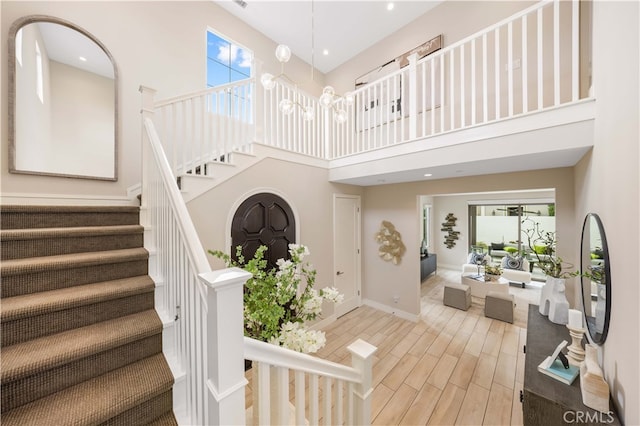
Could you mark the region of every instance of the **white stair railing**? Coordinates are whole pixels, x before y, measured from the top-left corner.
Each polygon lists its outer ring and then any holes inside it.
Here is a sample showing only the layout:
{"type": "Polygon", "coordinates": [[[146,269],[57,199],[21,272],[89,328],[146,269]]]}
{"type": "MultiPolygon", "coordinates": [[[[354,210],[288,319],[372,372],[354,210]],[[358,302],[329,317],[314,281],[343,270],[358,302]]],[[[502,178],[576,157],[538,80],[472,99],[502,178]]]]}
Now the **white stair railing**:
{"type": "Polygon", "coordinates": [[[327,361],[308,355],[288,350],[281,347],[247,338],[245,338],[245,358],[252,361],[253,425],[317,424],[332,425],[366,425],[370,423],[371,413],[372,375],[372,358],[377,348],[362,340],[358,339],[347,348],[352,355],[352,367],[327,361]],[[293,395],[289,395],[290,379],[290,372],[293,372],[293,395]]]}
{"type": "Polygon", "coordinates": [[[145,228],[144,246],[150,252],[149,273],[156,284],[156,309],[164,324],[163,339],[163,351],[176,377],[173,394],[175,415],[181,424],[225,424],[229,422],[244,421],[244,387],[246,383],[241,359],[243,351],[242,300],[242,286],[251,275],[244,271],[233,269],[212,272],[182,197],[152,121],[153,111],[153,89],[141,88],[143,95],[142,117],[143,121],[141,223],[145,228]],[[235,288],[237,294],[227,292],[228,288],[235,288]],[[228,313],[228,318],[219,317],[221,312],[228,313]],[[230,313],[219,306],[232,307],[230,313]],[[221,301],[220,293],[227,297],[221,301]],[[230,359],[238,360],[235,364],[230,359]]]}
{"type": "Polygon", "coordinates": [[[295,87],[281,80],[276,80],[274,89],[266,90],[260,86],[263,91],[263,137],[261,142],[267,145],[297,153],[325,159],[330,157],[329,149],[330,131],[332,119],[330,114],[320,106],[318,99],[299,90],[295,87]],[[286,99],[297,104],[289,115],[282,113],[279,107],[280,102],[286,99]],[[306,119],[303,115],[303,108],[311,108],[313,119],[306,119]]]}
{"type": "Polygon", "coordinates": [[[154,103],[156,126],[172,171],[177,176],[184,174],[207,175],[207,162],[230,162],[231,154],[235,151],[247,152],[255,138],[255,122],[254,79],[248,79],[161,101],[154,103]]]}
{"type": "MultiPolygon", "coordinates": [[[[256,371],[268,371],[268,365],[277,368],[279,379],[273,383],[261,373],[259,391],[253,401],[262,424],[267,424],[271,414],[270,394],[275,392],[279,406],[284,407],[288,385],[284,377],[290,369],[299,378],[311,372],[309,405],[317,407],[319,391],[318,377],[322,377],[324,399],[322,417],[317,409],[310,411],[311,418],[337,419],[342,424],[368,424],[370,420],[372,356],[376,348],[361,340],[354,342],[348,349],[354,354],[351,368],[243,337],[243,285],[252,274],[237,268],[212,271],[185,204],[176,184],[176,179],[161,143],[152,118],[154,114],[153,90],[142,87],[142,178],[141,223],[145,228],[144,246],[149,252],[149,274],[156,284],[156,309],[164,324],[163,351],[176,377],[173,394],[175,414],[180,424],[245,424],[245,395],[244,358],[256,360],[256,371]],[[335,381],[336,397],[330,401],[331,380],[335,381]],[[331,401],[335,401],[337,409],[331,410],[331,401]]],[[[296,405],[305,405],[304,384],[296,389],[296,405]]],[[[274,418],[282,420],[283,407],[274,418]]]]}

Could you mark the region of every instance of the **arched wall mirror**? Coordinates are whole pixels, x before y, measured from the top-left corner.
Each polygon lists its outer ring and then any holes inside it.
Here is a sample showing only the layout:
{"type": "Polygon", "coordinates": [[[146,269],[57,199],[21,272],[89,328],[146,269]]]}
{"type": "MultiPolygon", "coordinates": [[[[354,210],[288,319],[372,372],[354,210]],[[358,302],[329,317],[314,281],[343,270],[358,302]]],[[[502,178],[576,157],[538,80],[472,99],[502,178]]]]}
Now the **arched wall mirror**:
{"type": "Polygon", "coordinates": [[[113,58],[101,42],[84,30],[69,22],[49,16],[30,16],[19,19],[12,25],[9,35],[9,172],[17,173],[58,176],[117,181],[117,70],[113,58]]]}
{"type": "Polygon", "coordinates": [[[608,330],[611,306],[611,280],[609,256],[606,238],[602,222],[597,214],[589,213],[585,218],[582,231],[581,248],[582,297],[586,324],[592,341],[598,344],[604,343],[608,330]]]}

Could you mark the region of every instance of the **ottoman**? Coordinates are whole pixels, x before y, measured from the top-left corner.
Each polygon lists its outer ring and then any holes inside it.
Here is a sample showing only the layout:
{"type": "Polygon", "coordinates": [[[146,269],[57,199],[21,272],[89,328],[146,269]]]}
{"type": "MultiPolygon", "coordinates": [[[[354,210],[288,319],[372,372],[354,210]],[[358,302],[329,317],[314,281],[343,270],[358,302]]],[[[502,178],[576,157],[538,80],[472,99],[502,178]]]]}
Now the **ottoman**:
{"type": "Polygon", "coordinates": [[[469,286],[460,284],[450,283],[446,283],[444,287],[444,291],[443,304],[448,306],[467,311],[471,304],[471,294],[469,286]]]}
{"type": "Polygon", "coordinates": [[[485,317],[488,317],[511,323],[513,323],[514,315],[514,296],[510,294],[506,294],[494,291],[491,291],[487,293],[485,300],[485,317]]]}

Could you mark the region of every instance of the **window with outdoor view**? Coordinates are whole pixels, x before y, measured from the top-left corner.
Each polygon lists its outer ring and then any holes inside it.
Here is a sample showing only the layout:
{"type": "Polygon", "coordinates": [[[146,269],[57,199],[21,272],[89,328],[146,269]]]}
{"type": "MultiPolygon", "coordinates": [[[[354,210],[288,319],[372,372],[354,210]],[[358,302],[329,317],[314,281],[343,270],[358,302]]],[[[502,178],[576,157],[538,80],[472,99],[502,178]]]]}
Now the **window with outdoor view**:
{"type": "Polygon", "coordinates": [[[253,52],[230,41],[208,29],[207,34],[207,87],[212,87],[250,78],[253,71],[253,52]]]}
{"type": "MultiPolygon", "coordinates": [[[[531,262],[534,279],[543,277],[534,265],[535,259],[526,237],[526,230],[536,223],[540,223],[540,229],[547,232],[555,232],[556,228],[555,217],[555,204],[505,204],[469,205],[469,233],[470,251],[482,252],[491,255],[493,262],[499,263],[506,254],[523,256],[531,262]]],[[[538,250],[535,246],[532,250],[538,250]]]]}

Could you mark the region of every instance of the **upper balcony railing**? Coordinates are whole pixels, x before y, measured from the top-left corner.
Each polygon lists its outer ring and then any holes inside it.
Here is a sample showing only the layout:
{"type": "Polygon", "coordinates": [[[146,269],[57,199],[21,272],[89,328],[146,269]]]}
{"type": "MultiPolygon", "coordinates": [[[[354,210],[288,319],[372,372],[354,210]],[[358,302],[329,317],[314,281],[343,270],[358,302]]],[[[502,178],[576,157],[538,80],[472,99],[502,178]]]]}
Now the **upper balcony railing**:
{"type": "Polygon", "coordinates": [[[496,24],[423,58],[409,57],[409,65],[355,91],[355,103],[351,106],[344,105],[350,116],[345,124],[333,123],[331,158],[337,158],[395,144],[428,137],[538,111],[577,101],[587,93],[580,93],[580,51],[579,0],[565,1],[554,0],[540,2],[496,24]]]}
{"type": "Polygon", "coordinates": [[[267,91],[250,79],[157,103],[158,128],[175,173],[203,173],[200,165],[210,161],[228,161],[228,154],[235,150],[246,150],[250,143],[255,141],[289,151],[329,160],[520,116],[575,102],[588,96],[588,69],[581,70],[580,64],[588,64],[590,53],[580,49],[580,24],[579,1],[545,0],[426,57],[410,56],[408,65],[352,92],[356,101],[349,105],[341,99],[334,105],[347,111],[347,121],[340,123],[320,105],[317,98],[303,93],[287,83],[277,80],[274,88],[267,91]],[[296,108],[287,116],[277,108],[283,99],[293,100],[303,107],[313,107],[313,120],[306,120],[301,108],[296,108]]]}

